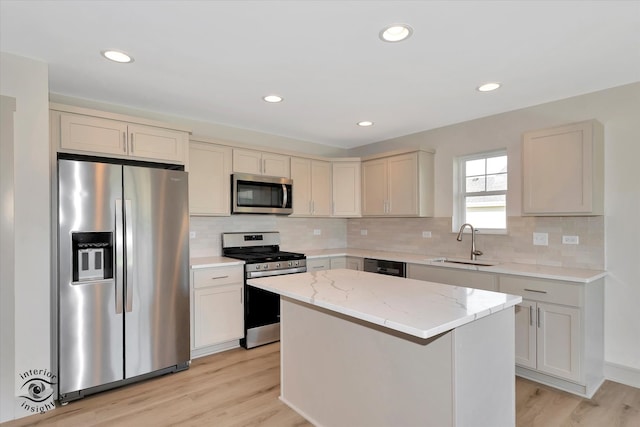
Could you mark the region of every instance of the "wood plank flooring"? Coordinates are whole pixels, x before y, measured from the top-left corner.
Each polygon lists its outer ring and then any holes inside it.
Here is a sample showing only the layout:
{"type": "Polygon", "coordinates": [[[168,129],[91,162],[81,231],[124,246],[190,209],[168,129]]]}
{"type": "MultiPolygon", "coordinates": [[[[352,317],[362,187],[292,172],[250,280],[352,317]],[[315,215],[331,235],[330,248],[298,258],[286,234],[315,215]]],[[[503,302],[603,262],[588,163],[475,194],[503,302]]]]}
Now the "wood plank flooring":
{"type": "MultiPolygon", "coordinates": [[[[2,427],[33,426],[45,425],[50,426],[192,426],[239,427],[243,426],[280,427],[312,426],[278,399],[280,377],[279,358],[279,343],[249,350],[237,349],[194,360],[189,370],[153,379],[118,389],[100,393],[41,414],[2,424],[2,427]]],[[[640,426],[640,389],[630,387],[607,381],[590,401],[524,379],[516,378],[516,407],[518,427],[555,427],[576,426],[597,427],[640,426]]]]}

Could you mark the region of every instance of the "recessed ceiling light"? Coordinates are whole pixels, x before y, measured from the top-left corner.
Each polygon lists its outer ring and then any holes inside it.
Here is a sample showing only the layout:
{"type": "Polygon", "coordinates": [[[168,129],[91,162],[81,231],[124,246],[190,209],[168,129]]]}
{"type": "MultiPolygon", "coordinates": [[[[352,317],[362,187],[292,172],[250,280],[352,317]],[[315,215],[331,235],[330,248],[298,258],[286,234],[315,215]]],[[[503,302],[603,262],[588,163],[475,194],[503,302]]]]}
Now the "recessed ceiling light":
{"type": "Polygon", "coordinates": [[[104,57],[112,61],[120,63],[130,63],[135,60],[129,55],[121,51],[113,50],[105,50],[101,52],[104,57]]]}
{"type": "Polygon", "coordinates": [[[363,127],[368,127],[373,125],[374,123],[371,121],[361,121],[357,123],[358,126],[363,127]]]}
{"type": "Polygon", "coordinates": [[[278,103],[283,101],[283,99],[281,96],[275,95],[268,95],[263,97],[263,100],[269,103],[278,103]]]}
{"type": "Polygon", "coordinates": [[[413,31],[412,27],[406,24],[394,24],[384,28],[380,31],[379,36],[383,41],[390,42],[398,42],[406,39],[411,36],[413,31]]]}
{"type": "Polygon", "coordinates": [[[491,82],[480,85],[477,89],[478,91],[483,92],[487,92],[492,91],[498,89],[501,85],[500,83],[496,82],[491,82]]]}

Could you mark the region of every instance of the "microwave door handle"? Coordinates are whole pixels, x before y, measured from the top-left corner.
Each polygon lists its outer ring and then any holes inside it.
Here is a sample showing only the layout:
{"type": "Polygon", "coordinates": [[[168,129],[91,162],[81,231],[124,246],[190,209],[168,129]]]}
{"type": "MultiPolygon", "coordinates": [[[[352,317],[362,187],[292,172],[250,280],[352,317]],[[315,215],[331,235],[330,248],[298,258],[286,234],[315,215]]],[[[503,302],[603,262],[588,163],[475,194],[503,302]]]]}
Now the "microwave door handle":
{"type": "Polygon", "coordinates": [[[286,208],[288,200],[288,195],[287,186],[284,184],[282,184],[283,192],[283,201],[282,208],[286,208]]]}

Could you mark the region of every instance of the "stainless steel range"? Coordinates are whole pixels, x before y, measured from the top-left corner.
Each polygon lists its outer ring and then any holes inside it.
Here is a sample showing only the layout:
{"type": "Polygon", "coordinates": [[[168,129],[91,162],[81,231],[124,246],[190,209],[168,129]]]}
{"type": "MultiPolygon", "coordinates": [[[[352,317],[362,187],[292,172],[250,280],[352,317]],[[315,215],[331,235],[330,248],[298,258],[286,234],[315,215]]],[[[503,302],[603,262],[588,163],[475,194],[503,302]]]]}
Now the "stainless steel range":
{"type": "Polygon", "coordinates": [[[223,256],[245,260],[245,338],[240,342],[243,347],[251,348],[280,340],[280,308],[279,295],[250,286],[246,284],[246,279],[253,278],[307,272],[305,254],[280,251],[280,236],[278,232],[257,232],[253,233],[222,233],[223,256]]]}

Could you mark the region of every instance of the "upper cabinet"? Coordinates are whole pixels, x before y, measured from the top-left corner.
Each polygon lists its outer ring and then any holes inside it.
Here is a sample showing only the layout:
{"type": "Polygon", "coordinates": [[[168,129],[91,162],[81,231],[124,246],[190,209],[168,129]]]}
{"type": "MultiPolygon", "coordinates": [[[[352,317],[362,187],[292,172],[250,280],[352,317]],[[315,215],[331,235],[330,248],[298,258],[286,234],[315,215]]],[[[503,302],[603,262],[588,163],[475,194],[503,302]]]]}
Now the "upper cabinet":
{"type": "Polygon", "coordinates": [[[250,174],[290,178],[290,157],[282,155],[252,150],[238,149],[233,149],[233,172],[250,174]]]}
{"type": "Polygon", "coordinates": [[[604,215],[604,135],[603,126],[595,120],[583,122],[555,128],[525,133],[523,137],[523,149],[522,153],[523,163],[523,214],[544,216],[563,215],[604,215]]]}
{"type": "Polygon", "coordinates": [[[337,161],[332,162],[333,188],[332,194],[333,204],[332,215],[336,217],[357,217],[361,216],[361,162],[358,160],[349,160],[337,161]]]}
{"type": "Polygon", "coordinates": [[[362,216],[404,216],[427,217],[433,215],[434,196],[433,185],[434,166],[433,161],[433,153],[424,151],[418,151],[409,153],[373,159],[362,162],[362,216]]]}
{"type": "Polygon", "coordinates": [[[332,171],[330,162],[293,157],[291,160],[291,177],[294,183],[293,188],[293,216],[331,216],[331,193],[332,171]]]}
{"type": "Polygon", "coordinates": [[[56,144],[59,151],[103,155],[182,164],[186,163],[188,139],[188,131],[173,129],[166,127],[148,125],[146,120],[78,108],[70,107],[71,110],[79,110],[82,114],[66,111],[52,111],[52,139],[56,144]]]}
{"type": "Polygon", "coordinates": [[[230,215],[230,181],[232,157],[232,148],[205,142],[191,141],[189,145],[190,168],[189,175],[189,199],[190,215],[197,215],[225,216],[230,215]]]}

